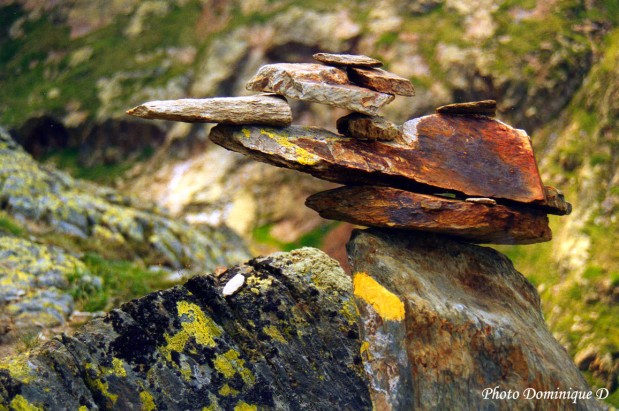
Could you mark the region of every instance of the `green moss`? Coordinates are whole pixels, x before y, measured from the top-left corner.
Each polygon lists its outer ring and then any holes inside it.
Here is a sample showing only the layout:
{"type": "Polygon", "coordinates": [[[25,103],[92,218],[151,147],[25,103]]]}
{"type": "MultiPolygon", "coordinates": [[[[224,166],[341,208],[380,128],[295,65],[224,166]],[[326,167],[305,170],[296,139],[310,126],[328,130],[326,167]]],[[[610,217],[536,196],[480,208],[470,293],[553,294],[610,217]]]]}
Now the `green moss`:
{"type": "Polygon", "coordinates": [[[137,262],[122,260],[108,260],[96,254],[85,254],[82,260],[89,271],[103,280],[103,288],[76,288],[72,293],[76,301],[77,309],[84,311],[93,311],[108,310],[130,300],[141,297],[151,292],[170,287],[176,283],[167,279],[165,272],[149,270],[137,262]]]}
{"type": "Polygon", "coordinates": [[[0,211],[0,233],[6,233],[11,234],[15,236],[22,237],[25,235],[26,231],[19,222],[10,216],[10,215],[3,211],[0,211]]]}
{"type": "Polygon", "coordinates": [[[254,242],[276,248],[283,251],[291,251],[298,248],[307,247],[319,248],[322,246],[325,236],[334,228],[339,224],[334,222],[333,222],[318,227],[302,236],[298,240],[291,242],[284,242],[275,238],[270,234],[274,224],[268,224],[258,227],[252,231],[252,239],[254,242]]]}

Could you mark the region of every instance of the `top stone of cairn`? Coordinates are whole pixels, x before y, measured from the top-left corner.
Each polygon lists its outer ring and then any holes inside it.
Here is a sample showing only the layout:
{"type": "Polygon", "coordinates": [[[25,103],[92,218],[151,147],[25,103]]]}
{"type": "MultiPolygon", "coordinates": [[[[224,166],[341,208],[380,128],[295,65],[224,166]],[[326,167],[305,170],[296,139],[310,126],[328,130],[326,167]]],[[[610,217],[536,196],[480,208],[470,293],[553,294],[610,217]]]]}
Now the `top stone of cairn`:
{"type": "Polygon", "coordinates": [[[383,66],[382,62],[373,58],[363,55],[338,54],[322,53],[313,54],[314,59],[327,65],[338,66],[368,68],[374,68],[383,66]]]}

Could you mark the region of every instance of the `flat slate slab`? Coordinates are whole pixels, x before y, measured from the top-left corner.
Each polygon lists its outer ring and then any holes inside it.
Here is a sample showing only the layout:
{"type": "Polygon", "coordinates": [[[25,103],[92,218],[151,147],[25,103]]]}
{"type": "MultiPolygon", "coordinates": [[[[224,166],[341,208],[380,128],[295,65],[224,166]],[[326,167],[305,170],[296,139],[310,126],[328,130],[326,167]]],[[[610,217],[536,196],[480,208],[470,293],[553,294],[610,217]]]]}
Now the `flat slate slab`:
{"type": "Polygon", "coordinates": [[[440,114],[459,115],[483,115],[492,117],[496,116],[496,100],[483,100],[481,101],[449,104],[437,108],[436,112],[440,114]]]}
{"type": "Polygon", "coordinates": [[[328,65],[351,67],[366,67],[371,68],[376,67],[380,67],[384,64],[376,59],[363,55],[340,54],[322,53],[317,53],[313,55],[314,59],[328,65]]]}
{"type": "Polygon", "coordinates": [[[352,113],[337,120],[337,129],[340,134],[354,138],[372,140],[391,141],[401,136],[402,132],[400,128],[383,117],[379,116],[369,116],[358,113],[352,113]]]}
{"type": "Polygon", "coordinates": [[[552,237],[546,214],[542,211],[523,207],[510,207],[502,205],[486,205],[416,193],[388,187],[368,186],[346,186],[312,195],[306,201],[306,205],[319,213],[322,218],[348,222],[365,226],[398,229],[417,230],[455,236],[476,243],[513,244],[529,244],[549,241],[552,237]]]}
{"type": "Polygon", "coordinates": [[[348,69],[349,80],[360,86],[369,88],[373,90],[385,93],[406,96],[415,96],[415,91],[411,82],[407,79],[390,72],[377,68],[372,69],[356,68],[352,67],[348,69]]]}
{"type": "Polygon", "coordinates": [[[240,97],[231,97],[200,99],[185,99],[148,102],[127,111],[127,114],[146,119],[159,119],[194,123],[201,122],[227,124],[249,124],[283,126],[292,124],[292,116],[290,107],[284,98],[280,96],[271,94],[272,95],[263,95],[240,97]]]}
{"type": "Polygon", "coordinates": [[[349,84],[345,71],[337,68],[315,64],[298,64],[287,63],[262,66],[256,75],[246,84],[247,90],[271,92],[290,98],[318,103],[339,107],[369,115],[375,115],[378,109],[392,101],[394,96],[349,84]],[[345,79],[340,78],[342,72],[345,79]]]}
{"type": "Polygon", "coordinates": [[[524,132],[487,117],[472,117],[432,115],[408,121],[404,124],[402,138],[396,141],[386,142],[351,139],[318,128],[294,126],[283,128],[264,127],[217,126],[211,132],[210,138],[216,143],[228,149],[247,154],[260,161],[305,172],[327,180],[343,183],[357,183],[373,185],[385,185],[418,191],[420,187],[461,193],[468,197],[485,197],[511,200],[524,203],[544,204],[545,197],[529,138],[524,132]]]}

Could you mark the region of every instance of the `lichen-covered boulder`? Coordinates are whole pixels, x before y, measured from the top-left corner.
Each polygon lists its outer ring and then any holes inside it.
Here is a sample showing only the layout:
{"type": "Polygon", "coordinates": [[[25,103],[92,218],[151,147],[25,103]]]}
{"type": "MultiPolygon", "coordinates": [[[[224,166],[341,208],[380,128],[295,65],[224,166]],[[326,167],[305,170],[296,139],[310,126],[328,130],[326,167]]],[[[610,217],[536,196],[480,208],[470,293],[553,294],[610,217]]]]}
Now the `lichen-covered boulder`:
{"type": "Polygon", "coordinates": [[[361,318],[362,351],[375,409],[388,410],[469,410],[473,409],[496,410],[552,410],[563,409],[594,410],[605,408],[593,398],[550,397],[557,392],[578,392],[594,397],[595,392],[588,385],[565,350],[554,338],[545,324],[536,290],[513,266],[507,258],[494,250],[430,234],[372,229],[355,232],[347,247],[354,274],[354,291],[361,318]],[[540,393],[545,399],[535,399],[540,393]]]}
{"type": "Polygon", "coordinates": [[[192,278],[185,284],[132,301],[89,323],[73,337],[62,336],[51,341],[35,352],[0,362],[0,408],[38,407],[42,409],[159,409],[177,410],[200,409],[251,410],[263,409],[296,410],[330,409],[355,410],[371,409],[370,395],[362,373],[358,329],[358,316],[354,306],[351,281],[336,262],[318,250],[306,248],[287,253],[278,253],[231,268],[219,276],[205,275],[192,278]],[[231,278],[243,278],[241,286],[224,297],[223,290],[231,278]]]}

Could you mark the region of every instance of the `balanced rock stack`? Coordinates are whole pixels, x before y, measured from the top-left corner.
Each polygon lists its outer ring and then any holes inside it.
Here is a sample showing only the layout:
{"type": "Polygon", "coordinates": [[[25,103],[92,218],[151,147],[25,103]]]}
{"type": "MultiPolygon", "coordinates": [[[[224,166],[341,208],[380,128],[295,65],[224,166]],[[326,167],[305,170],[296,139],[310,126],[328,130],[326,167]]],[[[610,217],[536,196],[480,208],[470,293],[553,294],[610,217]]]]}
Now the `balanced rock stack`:
{"type": "Polygon", "coordinates": [[[415,91],[410,81],[380,68],[381,62],[366,56],[319,53],[313,57],[323,64],[283,63],[263,66],[247,85],[248,90],[273,93],[244,97],[197,99],[149,102],[130,110],[129,114],[145,118],[220,123],[211,130],[210,138],[219,145],[273,165],[305,172],[323,179],[344,184],[345,186],[310,196],[305,203],[325,218],[350,222],[359,225],[432,232],[452,236],[476,243],[525,244],[548,241],[551,237],[547,214],[569,215],[571,208],[558,190],[542,185],[529,136],[523,130],[515,129],[495,119],[496,102],[492,100],[448,105],[438,108],[436,114],[412,119],[399,126],[376,114],[379,109],[393,100],[395,95],[412,96],[415,91]],[[354,112],[336,121],[339,134],[315,127],[292,126],[292,115],[285,97],[345,108],[354,112]]]}

